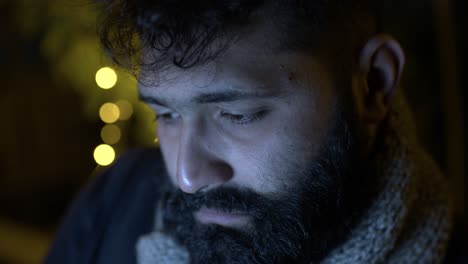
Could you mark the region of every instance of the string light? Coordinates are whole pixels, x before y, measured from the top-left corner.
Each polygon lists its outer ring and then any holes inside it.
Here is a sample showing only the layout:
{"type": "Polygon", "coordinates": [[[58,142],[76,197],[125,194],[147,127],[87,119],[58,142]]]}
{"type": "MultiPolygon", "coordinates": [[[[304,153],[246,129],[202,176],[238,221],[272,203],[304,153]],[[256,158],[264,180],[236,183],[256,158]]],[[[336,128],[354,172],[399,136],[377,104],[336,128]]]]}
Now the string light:
{"type": "Polygon", "coordinates": [[[114,149],[110,146],[106,144],[100,144],[94,151],[94,158],[97,164],[98,164],[102,166],[107,166],[113,163],[116,155],[114,149]]]}
{"type": "Polygon", "coordinates": [[[121,138],[121,130],[117,125],[111,124],[106,124],[101,130],[101,137],[105,144],[106,143],[110,145],[111,145],[115,144],[119,142],[121,138]]]}
{"type": "Polygon", "coordinates": [[[116,84],[118,80],[116,72],[111,68],[109,67],[103,67],[97,71],[95,79],[98,86],[103,89],[109,89],[113,88],[116,84]]]}
{"type": "Polygon", "coordinates": [[[109,124],[114,123],[120,118],[120,110],[118,106],[116,104],[112,103],[106,103],[102,105],[99,111],[99,115],[102,121],[109,124]]]}

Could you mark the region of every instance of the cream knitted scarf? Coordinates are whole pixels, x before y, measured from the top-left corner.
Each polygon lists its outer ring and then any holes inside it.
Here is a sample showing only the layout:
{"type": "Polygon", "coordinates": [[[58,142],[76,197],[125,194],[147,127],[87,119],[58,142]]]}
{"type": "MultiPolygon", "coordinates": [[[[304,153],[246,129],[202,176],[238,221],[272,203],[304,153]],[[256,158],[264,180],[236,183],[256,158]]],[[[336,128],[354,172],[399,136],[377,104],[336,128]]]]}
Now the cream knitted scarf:
{"type": "MultiPolygon", "coordinates": [[[[446,186],[446,181],[436,165],[426,153],[420,149],[415,138],[410,115],[405,103],[401,96],[397,96],[393,109],[390,113],[382,136],[383,144],[377,158],[379,179],[381,179],[379,193],[363,216],[352,229],[347,239],[330,253],[322,262],[323,264],[343,263],[441,263],[444,257],[451,227],[451,205],[446,186]]],[[[189,255],[184,249],[176,244],[172,238],[159,232],[154,232],[141,238],[137,245],[137,258],[139,264],[157,263],[162,264],[189,264],[189,255]]]]}

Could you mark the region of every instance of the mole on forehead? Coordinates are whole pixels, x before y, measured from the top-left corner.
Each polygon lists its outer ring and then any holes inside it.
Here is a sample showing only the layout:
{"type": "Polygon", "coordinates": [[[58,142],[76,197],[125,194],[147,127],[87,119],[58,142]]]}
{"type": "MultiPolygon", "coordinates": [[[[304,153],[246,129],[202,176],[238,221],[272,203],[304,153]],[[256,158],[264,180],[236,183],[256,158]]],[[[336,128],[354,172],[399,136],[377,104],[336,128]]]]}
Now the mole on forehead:
{"type": "Polygon", "coordinates": [[[297,72],[295,70],[289,69],[284,65],[282,64],[281,63],[280,68],[286,76],[287,74],[287,79],[292,82],[297,80],[297,72]]]}

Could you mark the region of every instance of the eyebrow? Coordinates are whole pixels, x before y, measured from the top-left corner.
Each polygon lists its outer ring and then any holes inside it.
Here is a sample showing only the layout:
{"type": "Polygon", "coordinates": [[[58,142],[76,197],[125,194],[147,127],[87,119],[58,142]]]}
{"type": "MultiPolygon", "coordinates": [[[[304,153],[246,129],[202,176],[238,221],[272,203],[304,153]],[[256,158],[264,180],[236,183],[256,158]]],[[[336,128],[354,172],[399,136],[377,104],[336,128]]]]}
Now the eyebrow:
{"type": "MultiPolygon", "coordinates": [[[[280,97],[282,93],[276,92],[252,92],[230,91],[224,91],[222,92],[217,92],[207,93],[201,94],[196,96],[191,99],[191,103],[200,104],[207,104],[220,103],[233,102],[243,100],[265,98],[271,98],[280,97]]],[[[140,93],[139,96],[140,100],[150,104],[155,104],[163,106],[170,105],[167,101],[161,98],[157,98],[153,96],[147,96],[140,93]]]]}
{"type": "Polygon", "coordinates": [[[252,92],[230,91],[224,91],[222,92],[217,92],[211,93],[201,94],[195,97],[191,100],[193,103],[200,104],[220,103],[227,102],[231,102],[243,100],[265,98],[279,97],[279,92],[252,92]]]}

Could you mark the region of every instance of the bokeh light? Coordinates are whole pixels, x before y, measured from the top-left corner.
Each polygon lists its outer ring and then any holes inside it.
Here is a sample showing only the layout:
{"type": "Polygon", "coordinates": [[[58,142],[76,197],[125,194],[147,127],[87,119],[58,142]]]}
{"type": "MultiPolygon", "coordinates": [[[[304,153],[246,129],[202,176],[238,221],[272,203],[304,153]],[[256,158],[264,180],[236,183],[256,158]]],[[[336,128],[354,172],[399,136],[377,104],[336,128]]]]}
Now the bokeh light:
{"type": "Polygon", "coordinates": [[[116,104],[112,103],[106,103],[102,105],[99,111],[99,114],[102,121],[109,124],[114,123],[120,118],[120,110],[118,106],[116,104]]]}
{"type": "Polygon", "coordinates": [[[99,87],[103,89],[110,89],[116,85],[118,79],[116,73],[112,68],[108,67],[104,67],[100,69],[99,69],[96,74],[96,82],[99,87]]]}
{"type": "Polygon", "coordinates": [[[105,143],[111,145],[115,144],[119,142],[121,138],[121,130],[117,125],[111,124],[106,124],[101,130],[101,137],[104,142],[105,143]]]}
{"type": "Polygon", "coordinates": [[[120,100],[116,102],[116,104],[119,108],[120,112],[120,120],[126,120],[130,119],[133,113],[133,107],[131,103],[129,101],[125,100],[120,100]]]}
{"type": "Polygon", "coordinates": [[[111,164],[115,159],[116,154],[115,153],[114,149],[110,146],[106,144],[100,144],[94,151],[94,158],[97,164],[101,165],[102,166],[107,166],[111,164]]]}

